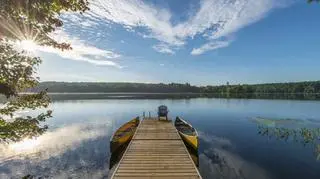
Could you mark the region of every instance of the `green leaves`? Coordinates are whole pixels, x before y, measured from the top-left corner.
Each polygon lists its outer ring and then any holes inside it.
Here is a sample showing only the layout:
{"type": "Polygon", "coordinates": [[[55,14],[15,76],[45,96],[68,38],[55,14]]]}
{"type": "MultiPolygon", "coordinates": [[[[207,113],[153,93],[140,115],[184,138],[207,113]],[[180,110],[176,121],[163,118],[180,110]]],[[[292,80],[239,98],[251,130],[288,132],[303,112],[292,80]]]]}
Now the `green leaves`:
{"type": "Polygon", "coordinates": [[[76,11],[83,12],[89,9],[87,0],[19,0],[2,0],[2,3],[0,7],[0,34],[1,34],[8,39],[16,39],[20,40],[25,39],[32,39],[38,42],[39,44],[49,46],[63,50],[71,49],[70,45],[66,43],[60,43],[50,37],[49,34],[57,29],[63,25],[63,22],[59,19],[59,15],[63,12],[70,11],[76,11]]]}
{"type": "Polygon", "coordinates": [[[15,49],[13,45],[16,41],[29,40],[34,41],[36,44],[41,45],[49,46],[63,50],[67,50],[72,49],[70,45],[62,42],[58,42],[49,35],[64,24],[58,17],[62,12],[71,11],[77,11],[82,13],[88,9],[88,0],[1,0],[0,3],[0,93],[6,96],[8,101],[3,105],[0,104],[0,142],[18,141],[25,138],[39,136],[49,128],[45,125],[40,124],[50,117],[53,112],[49,110],[34,117],[30,116],[20,117],[15,116],[17,112],[26,109],[30,109],[35,110],[39,108],[47,108],[50,102],[47,91],[36,92],[31,94],[20,94],[28,89],[35,87],[39,84],[39,79],[36,75],[37,69],[41,62],[40,58],[32,56],[26,52],[15,49]]]}
{"type": "Polygon", "coordinates": [[[15,117],[15,112],[25,109],[30,109],[34,110],[40,107],[44,107],[45,108],[49,106],[50,100],[45,90],[41,92],[34,94],[17,95],[17,96],[7,102],[4,106],[0,108],[0,142],[20,141],[26,138],[29,138],[41,135],[49,128],[45,125],[41,127],[40,122],[44,122],[46,119],[51,117],[53,111],[49,110],[44,113],[42,113],[35,117],[30,116],[22,117],[15,117]],[[2,116],[6,116],[12,118],[9,120],[4,120],[2,116]]]}
{"type": "Polygon", "coordinates": [[[42,92],[34,94],[29,94],[21,95],[6,103],[0,110],[0,114],[13,116],[15,111],[20,110],[28,109],[32,109],[34,110],[37,108],[42,107],[47,108],[50,102],[50,98],[48,96],[46,91],[42,91],[42,92]]]}
{"type": "Polygon", "coordinates": [[[46,120],[47,118],[51,117],[52,111],[48,110],[46,113],[42,113],[36,117],[27,116],[26,118],[20,117],[16,118],[13,122],[7,122],[2,119],[0,119],[0,142],[8,142],[12,141],[14,142],[22,140],[28,138],[36,137],[44,133],[48,128],[49,127],[45,125],[43,126],[39,125],[41,121],[42,122],[46,120]]]}

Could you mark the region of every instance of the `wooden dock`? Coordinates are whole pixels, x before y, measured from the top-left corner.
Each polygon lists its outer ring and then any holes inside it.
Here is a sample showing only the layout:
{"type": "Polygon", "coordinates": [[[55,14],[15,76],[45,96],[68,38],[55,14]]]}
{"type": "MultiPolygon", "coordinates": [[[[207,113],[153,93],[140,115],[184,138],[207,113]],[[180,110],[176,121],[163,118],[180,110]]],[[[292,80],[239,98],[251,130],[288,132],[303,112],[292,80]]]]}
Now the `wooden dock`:
{"type": "Polygon", "coordinates": [[[202,179],[197,168],[193,162],[179,134],[171,121],[162,121],[152,118],[147,118],[142,120],[136,131],[134,136],[122,157],[112,176],[113,179],[130,179],[128,178],[136,179],[140,178],[144,179],[148,178],[153,179],[157,178],[158,179],[170,178],[179,179],[202,179]]]}

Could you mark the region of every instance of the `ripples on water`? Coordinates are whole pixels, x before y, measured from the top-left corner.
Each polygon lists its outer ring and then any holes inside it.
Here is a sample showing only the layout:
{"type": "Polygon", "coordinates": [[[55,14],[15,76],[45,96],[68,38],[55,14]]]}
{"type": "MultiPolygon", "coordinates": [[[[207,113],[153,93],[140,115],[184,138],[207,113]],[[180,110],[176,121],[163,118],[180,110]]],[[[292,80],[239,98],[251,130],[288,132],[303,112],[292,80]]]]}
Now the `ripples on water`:
{"type": "Polygon", "coordinates": [[[291,127],[314,127],[320,124],[320,102],[314,101],[245,100],[205,99],[192,99],[190,100],[102,100],[62,101],[54,102],[51,107],[54,111],[54,117],[48,121],[51,130],[36,139],[28,140],[13,144],[0,146],[0,178],[20,178],[28,174],[49,178],[108,178],[109,158],[109,141],[112,134],[121,124],[136,116],[141,115],[143,111],[155,113],[156,107],[161,104],[169,105],[172,117],[179,115],[190,121],[198,129],[200,136],[200,148],[199,152],[200,164],[199,170],[204,178],[233,179],[292,179],[297,178],[320,179],[320,165],[313,153],[313,149],[309,144],[305,145],[291,141],[278,140],[273,137],[267,137],[259,135],[257,126],[262,124],[270,127],[283,126],[287,125],[291,127]],[[282,119],[298,119],[283,123],[282,119]]]}

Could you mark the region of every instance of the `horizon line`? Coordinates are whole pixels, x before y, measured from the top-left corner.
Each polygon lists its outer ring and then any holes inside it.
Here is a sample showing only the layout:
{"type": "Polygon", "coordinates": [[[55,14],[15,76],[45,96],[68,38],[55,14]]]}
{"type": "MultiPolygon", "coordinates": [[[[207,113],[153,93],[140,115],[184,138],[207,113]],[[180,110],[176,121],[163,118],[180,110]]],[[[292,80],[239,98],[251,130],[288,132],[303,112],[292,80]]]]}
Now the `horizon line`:
{"type": "Polygon", "coordinates": [[[274,82],[255,83],[232,83],[226,82],[225,84],[221,84],[211,85],[210,84],[204,85],[194,85],[188,82],[183,83],[181,82],[168,82],[170,83],[162,82],[130,82],[124,81],[120,82],[113,82],[103,81],[105,82],[97,81],[42,81],[38,82],[41,84],[42,83],[115,83],[122,84],[120,83],[137,84],[162,84],[166,85],[173,84],[188,84],[191,86],[201,87],[206,86],[223,86],[228,85],[232,86],[239,85],[262,85],[277,84],[281,84],[298,83],[302,83],[309,82],[307,83],[316,82],[320,82],[320,80],[309,80],[305,81],[300,81],[274,82]],[[227,84],[228,83],[230,84],[227,84]]]}

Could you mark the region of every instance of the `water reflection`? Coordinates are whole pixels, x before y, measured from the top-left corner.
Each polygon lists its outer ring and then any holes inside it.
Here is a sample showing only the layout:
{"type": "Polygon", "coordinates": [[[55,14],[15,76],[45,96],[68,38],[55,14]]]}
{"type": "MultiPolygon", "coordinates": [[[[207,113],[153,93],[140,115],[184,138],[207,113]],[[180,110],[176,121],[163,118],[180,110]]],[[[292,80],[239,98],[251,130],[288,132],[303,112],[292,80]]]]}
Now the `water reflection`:
{"type": "Polygon", "coordinates": [[[258,135],[265,136],[269,139],[274,138],[278,140],[282,140],[288,142],[293,142],[302,144],[304,146],[312,146],[316,160],[320,160],[320,120],[312,118],[302,119],[292,119],[288,118],[282,119],[270,119],[262,117],[257,117],[249,120],[257,124],[258,135]]]}
{"type": "Polygon", "coordinates": [[[20,178],[29,174],[36,177],[63,178],[102,178],[107,177],[108,173],[109,145],[110,132],[110,124],[106,123],[102,124],[75,124],[63,127],[47,133],[34,140],[27,140],[17,143],[0,146],[0,161],[1,165],[0,174],[0,178],[4,179],[9,178],[20,178]]]}
{"type": "Polygon", "coordinates": [[[262,168],[257,165],[257,164],[247,161],[238,155],[234,149],[234,147],[231,142],[231,141],[225,138],[219,137],[200,132],[201,145],[205,145],[205,150],[200,155],[200,171],[205,178],[212,178],[235,179],[271,179],[270,174],[262,168]]]}
{"type": "Polygon", "coordinates": [[[261,123],[270,128],[282,127],[294,129],[305,128],[310,129],[320,127],[320,101],[312,101],[269,100],[225,99],[217,99],[199,98],[187,100],[123,100],[105,100],[55,101],[50,108],[54,110],[53,118],[47,121],[50,130],[35,141],[28,141],[24,143],[8,146],[0,145],[0,179],[19,178],[28,174],[50,178],[107,178],[110,158],[109,147],[110,137],[115,130],[134,116],[141,115],[143,111],[155,111],[156,107],[162,104],[168,105],[171,117],[180,116],[189,121],[200,132],[200,143],[199,154],[200,164],[199,169],[204,179],[217,178],[221,179],[236,178],[248,178],[256,179],[263,178],[286,179],[320,179],[320,162],[315,160],[313,150],[320,150],[309,143],[305,147],[298,142],[279,140],[274,137],[263,137],[257,133],[258,127],[261,123]]]}

